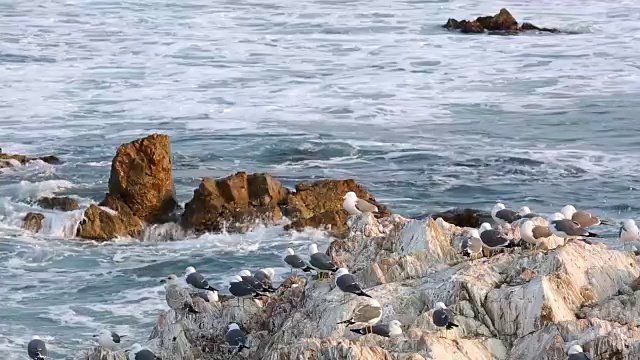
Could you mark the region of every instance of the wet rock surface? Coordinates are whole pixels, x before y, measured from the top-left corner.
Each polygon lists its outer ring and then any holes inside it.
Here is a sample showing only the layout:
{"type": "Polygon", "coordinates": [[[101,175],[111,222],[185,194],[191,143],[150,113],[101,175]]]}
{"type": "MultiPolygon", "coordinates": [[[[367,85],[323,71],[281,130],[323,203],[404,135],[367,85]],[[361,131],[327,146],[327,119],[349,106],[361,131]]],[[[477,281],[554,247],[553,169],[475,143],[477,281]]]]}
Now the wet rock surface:
{"type": "Polygon", "coordinates": [[[44,219],[44,215],[40,213],[34,212],[30,212],[25,215],[25,216],[23,220],[24,221],[23,228],[30,231],[35,232],[36,232],[40,231],[42,227],[42,223],[44,219]]]}
{"type": "Polygon", "coordinates": [[[503,7],[498,13],[492,16],[485,16],[479,17],[474,20],[458,20],[451,18],[447,20],[443,27],[452,30],[458,30],[463,33],[484,33],[485,31],[491,33],[505,33],[509,34],[527,31],[534,31],[555,33],[560,31],[558,29],[539,27],[527,22],[520,25],[510,12],[503,7]]]}
{"type": "Polygon", "coordinates": [[[68,197],[43,197],[38,200],[38,206],[45,209],[49,209],[65,211],[71,211],[81,209],[76,199],[68,197]]]}

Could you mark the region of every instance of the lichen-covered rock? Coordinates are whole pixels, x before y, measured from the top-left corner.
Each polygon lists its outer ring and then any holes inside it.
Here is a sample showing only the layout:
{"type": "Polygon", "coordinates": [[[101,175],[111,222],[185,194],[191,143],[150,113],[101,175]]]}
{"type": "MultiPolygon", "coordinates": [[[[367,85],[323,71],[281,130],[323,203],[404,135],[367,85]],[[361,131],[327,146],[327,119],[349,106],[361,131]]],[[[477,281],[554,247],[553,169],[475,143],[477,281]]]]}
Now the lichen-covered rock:
{"type": "Polygon", "coordinates": [[[547,28],[541,28],[529,23],[523,23],[520,27],[517,21],[507,9],[503,8],[498,13],[492,16],[485,16],[479,17],[474,20],[463,20],[459,21],[450,17],[442,27],[452,30],[458,30],[463,33],[483,33],[486,31],[504,33],[515,33],[533,30],[543,32],[550,32],[554,33],[559,31],[557,29],[547,28]]]}
{"type": "Polygon", "coordinates": [[[109,192],[101,205],[108,206],[108,198],[113,198],[127,206],[136,217],[147,223],[157,223],[167,221],[177,205],[172,174],[172,165],[170,143],[170,137],[162,134],[153,134],[145,138],[121,145],[118,149],[113,159],[109,181],[109,192]]]}
{"type": "Polygon", "coordinates": [[[65,211],[71,211],[81,209],[76,199],[68,197],[43,197],[38,200],[38,206],[45,209],[51,209],[65,211]]]}
{"type": "Polygon", "coordinates": [[[365,200],[378,207],[380,217],[386,217],[390,215],[389,209],[376,201],[375,197],[363,186],[352,179],[345,180],[322,180],[312,183],[300,183],[296,185],[296,191],[289,195],[284,210],[284,215],[294,221],[286,229],[301,229],[305,227],[326,227],[330,229],[332,234],[339,237],[347,236],[348,230],[347,222],[348,214],[343,208],[344,195],[352,190],[361,199],[365,200]]]}
{"type": "Polygon", "coordinates": [[[39,232],[42,228],[42,223],[44,219],[44,215],[40,213],[34,212],[30,212],[25,215],[25,216],[23,220],[24,221],[23,228],[30,231],[35,232],[39,232]]]}
{"type": "Polygon", "coordinates": [[[253,224],[257,222],[269,224],[278,223],[282,218],[282,213],[279,206],[283,205],[289,192],[278,180],[267,174],[262,173],[250,174],[239,172],[233,175],[220,179],[203,179],[190,202],[185,205],[185,209],[181,219],[181,224],[187,229],[191,229],[197,232],[226,230],[239,231],[247,230],[253,224]]]}
{"type": "Polygon", "coordinates": [[[109,200],[109,207],[100,207],[92,204],[85,212],[83,220],[79,224],[76,236],[86,239],[101,241],[105,241],[113,239],[117,237],[138,237],[143,227],[142,221],[130,212],[132,211],[126,205],[109,200]]]}

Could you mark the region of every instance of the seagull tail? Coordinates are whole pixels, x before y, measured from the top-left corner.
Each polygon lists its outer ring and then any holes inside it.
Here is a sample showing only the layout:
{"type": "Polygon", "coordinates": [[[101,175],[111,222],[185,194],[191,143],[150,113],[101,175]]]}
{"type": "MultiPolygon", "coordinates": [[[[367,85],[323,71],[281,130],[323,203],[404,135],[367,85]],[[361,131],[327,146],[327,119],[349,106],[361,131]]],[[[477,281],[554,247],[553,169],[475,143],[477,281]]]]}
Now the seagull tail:
{"type": "Polygon", "coordinates": [[[358,329],[350,329],[350,331],[351,331],[358,334],[362,335],[366,335],[366,330],[364,328],[360,328],[358,329]]]}
{"type": "Polygon", "coordinates": [[[509,241],[505,246],[502,247],[506,248],[514,248],[516,246],[513,242],[509,241]]]}
{"type": "Polygon", "coordinates": [[[243,349],[250,349],[250,347],[249,347],[244,344],[240,344],[238,347],[238,354],[240,351],[241,353],[243,349]]]}
{"type": "Polygon", "coordinates": [[[369,298],[373,298],[373,297],[361,290],[359,292],[355,293],[356,295],[361,296],[367,297],[369,298]]]}
{"type": "Polygon", "coordinates": [[[446,329],[449,330],[455,327],[459,327],[460,326],[452,322],[448,322],[446,326],[446,329]]]}
{"type": "Polygon", "coordinates": [[[219,290],[211,286],[209,286],[205,289],[207,290],[212,291],[219,291],[219,290]]]}
{"type": "Polygon", "coordinates": [[[260,292],[256,292],[253,296],[253,298],[268,297],[268,294],[267,294],[260,292]]]}
{"type": "Polygon", "coordinates": [[[348,320],[341,321],[335,324],[347,324],[347,326],[349,326],[354,324],[357,322],[355,322],[351,319],[346,319],[348,320]]]}
{"type": "Polygon", "coordinates": [[[463,250],[462,251],[462,255],[465,257],[471,257],[471,253],[469,249],[465,249],[463,250]]]}
{"type": "Polygon", "coordinates": [[[306,267],[302,268],[302,272],[303,270],[306,274],[307,273],[312,271],[312,268],[308,266],[304,266],[306,267]]]}
{"type": "Polygon", "coordinates": [[[599,234],[598,234],[588,231],[586,235],[583,236],[590,237],[598,237],[598,238],[600,237],[599,234]]]}
{"type": "Polygon", "coordinates": [[[335,273],[336,271],[337,273],[338,267],[336,266],[337,267],[333,267],[335,268],[328,270],[335,273]]]}
{"type": "Polygon", "coordinates": [[[198,311],[190,304],[185,304],[185,309],[190,313],[194,313],[196,314],[200,312],[198,311]]]}
{"type": "Polygon", "coordinates": [[[600,224],[605,225],[615,225],[607,220],[600,219],[600,224]]]}

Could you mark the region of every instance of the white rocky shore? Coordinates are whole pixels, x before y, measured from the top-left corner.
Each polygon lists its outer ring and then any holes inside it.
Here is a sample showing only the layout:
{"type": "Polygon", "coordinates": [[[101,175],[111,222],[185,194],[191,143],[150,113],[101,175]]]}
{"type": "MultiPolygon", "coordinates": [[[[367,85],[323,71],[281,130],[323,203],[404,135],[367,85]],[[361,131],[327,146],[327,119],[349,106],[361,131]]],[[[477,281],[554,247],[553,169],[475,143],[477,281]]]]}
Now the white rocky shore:
{"type": "MultiPolygon", "coordinates": [[[[567,359],[566,351],[571,345],[579,344],[596,359],[640,359],[640,331],[635,323],[640,314],[640,292],[633,292],[629,286],[640,274],[640,269],[633,254],[609,249],[603,244],[590,245],[579,241],[555,248],[563,242],[553,238],[545,245],[546,251],[532,251],[520,248],[470,261],[459,254],[458,247],[465,230],[438,220],[408,220],[396,215],[379,221],[369,215],[352,218],[351,235],[345,240],[335,240],[327,251],[338,264],[349,268],[372,296],[384,307],[383,323],[396,319],[405,324],[403,337],[388,339],[373,335],[360,336],[335,323],[349,317],[362,298],[350,296],[347,303],[331,281],[310,280],[305,287],[303,279],[289,278],[278,292],[260,307],[248,300],[245,308],[237,307],[235,299],[213,304],[196,302],[202,313],[176,323],[173,311],[162,313],[147,345],[162,359],[222,359],[235,358],[277,360],[315,359],[319,360],[446,359],[518,359],[522,360],[567,359]],[[230,322],[237,322],[249,335],[249,349],[232,356],[224,345],[224,334],[230,322]],[[461,326],[447,332],[436,330],[431,320],[432,307],[441,300],[457,314],[454,321],[461,326]]],[[[94,360],[126,360],[125,353],[96,348],[84,358],[94,360]]]]}

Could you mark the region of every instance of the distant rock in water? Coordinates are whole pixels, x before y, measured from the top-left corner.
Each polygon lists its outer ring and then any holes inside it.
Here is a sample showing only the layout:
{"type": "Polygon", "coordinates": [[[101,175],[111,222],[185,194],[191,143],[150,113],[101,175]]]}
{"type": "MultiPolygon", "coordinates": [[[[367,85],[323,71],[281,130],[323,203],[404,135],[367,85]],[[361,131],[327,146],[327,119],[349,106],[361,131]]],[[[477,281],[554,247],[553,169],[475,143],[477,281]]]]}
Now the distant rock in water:
{"type": "Polygon", "coordinates": [[[51,209],[65,211],[71,211],[80,209],[79,203],[75,199],[68,197],[43,197],[38,200],[38,206],[45,209],[51,209]]]}
{"type": "Polygon", "coordinates": [[[11,154],[3,153],[0,148],[0,168],[12,167],[15,165],[25,165],[31,162],[36,160],[40,160],[46,163],[54,165],[58,165],[63,163],[58,157],[51,155],[40,157],[32,157],[24,155],[16,154],[11,154]]]}
{"type": "Polygon", "coordinates": [[[36,232],[40,231],[42,227],[42,223],[44,219],[44,215],[40,213],[34,212],[30,212],[25,215],[25,216],[23,220],[24,221],[23,228],[30,231],[35,232],[36,232]]]}
{"type": "Polygon", "coordinates": [[[520,25],[507,9],[503,8],[498,14],[491,16],[485,16],[479,17],[474,20],[463,20],[459,21],[451,17],[443,27],[452,30],[458,30],[463,33],[483,33],[487,31],[491,33],[517,33],[525,31],[537,31],[554,33],[559,31],[558,29],[548,28],[541,28],[526,22],[520,25]]]}

